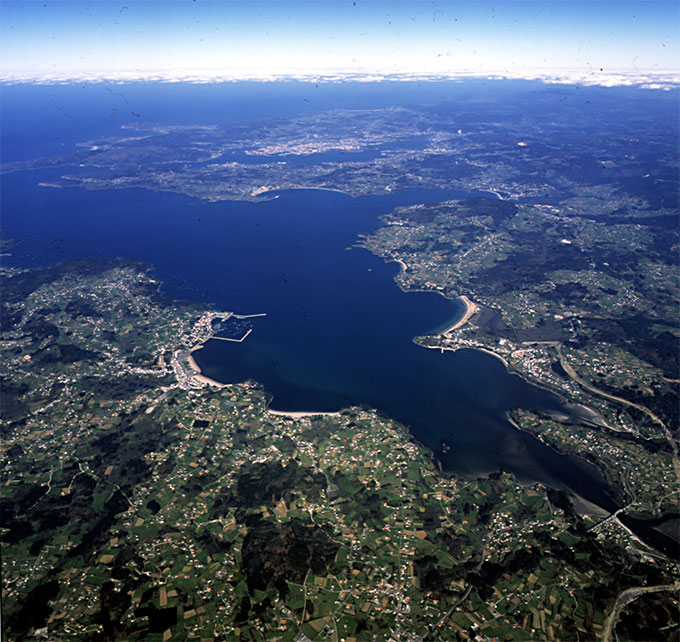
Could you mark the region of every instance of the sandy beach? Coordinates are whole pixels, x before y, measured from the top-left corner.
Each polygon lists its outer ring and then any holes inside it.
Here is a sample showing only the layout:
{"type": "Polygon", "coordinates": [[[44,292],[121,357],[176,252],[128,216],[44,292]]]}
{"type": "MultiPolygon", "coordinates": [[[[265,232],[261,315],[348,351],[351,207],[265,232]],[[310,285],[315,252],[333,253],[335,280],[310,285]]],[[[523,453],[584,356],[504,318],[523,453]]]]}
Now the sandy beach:
{"type": "Polygon", "coordinates": [[[207,377],[201,374],[194,375],[194,379],[202,382],[214,387],[221,388],[226,387],[226,384],[221,383],[207,377]]]}
{"type": "Polygon", "coordinates": [[[402,259],[398,258],[393,258],[392,260],[400,265],[402,273],[407,271],[407,265],[402,259]]]}
{"type": "Polygon", "coordinates": [[[471,317],[480,309],[478,305],[471,301],[465,294],[457,298],[465,305],[466,309],[464,315],[454,324],[442,332],[442,334],[448,334],[466,324],[471,317]]]}
{"type": "Polygon", "coordinates": [[[226,387],[226,384],[221,383],[203,375],[201,370],[192,355],[192,353],[203,348],[203,345],[198,345],[191,349],[190,353],[187,357],[187,361],[192,369],[197,374],[193,375],[194,380],[195,379],[211,386],[221,388],[226,387]]]}
{"type": "Polygon", "coordinates": [[[187,357],[187,361],[192,369],[199,374],[202,372],[192,355],[192,353],[196,352],[204,347],[201,343],[191,349],[187,357]]]}
{"type": "Polygon", "coordinates": [[[471,348],[488,354],[501,361],[507,370],[510,371],[510,366],[507,360],[498,354],[488,349],[477,347],[471,348]]]}
{"type": "Polygon", "coordinates": [[[269,409],[268,410],[269,413],[275,415],[280,416],[300,418],[301,417],[324,416],[340,416],[340,412],[304,411],[280,411],[269,409]]]}

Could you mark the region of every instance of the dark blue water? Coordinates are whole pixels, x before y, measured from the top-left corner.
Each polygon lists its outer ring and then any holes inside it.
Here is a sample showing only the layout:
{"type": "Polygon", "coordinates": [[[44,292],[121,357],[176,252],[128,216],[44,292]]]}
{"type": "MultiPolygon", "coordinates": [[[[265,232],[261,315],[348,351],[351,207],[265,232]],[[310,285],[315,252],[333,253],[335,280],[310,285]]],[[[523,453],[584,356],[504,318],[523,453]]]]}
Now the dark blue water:
{"type": "MultiPolygon", "coordinates": [[[[356,403],[375,407],[405,423],[419,440],[437,450],[443,440],[452,446],[446,454],[438,452],[444,468],[472,475],[506,468],[524,480],[537,480],[573,491],[609,510],[614,506],[597,471],[577,459],[559,455],[530,436],[514,429],[504,418],[507,410],[518,405],[543,411],[563,410],[561,399],[510,374],[495,358],[475,351],[442,354],[413,345],[412,337],[439,328],[460,314],[459,306],[434,294],[403,294],[392,281],[397,268],[353,246],[359,234],[370,234],[379,224],[377,217],[396,206],[462,196],[452,192],[417,190],[377,197],[353,199],[337,193],[317,191],[286,192],[269,202],[207,204],[183,196],[136,190],[95,192],[37,187],[38,182],[58,178],[60,170],[16,173],[2,177],[2,225],[4,234],[26,239],[3,264],[33,266],[73,257],[118,256],[140,259],[153,265],[168,294],[243,313],[267,312],[266,318],[254,320],[254,331],[243,344],[213,341],[195,355],[206,374],[225,381],[258,380],[272,397],[273,409],[334,410],[356,403]]],[[[98,136],[118,134],[120,125],[138,119],[169,124],[222,123],[248,118],[301,113],[306,110],[335,107],[377,108],[401,96],[402,104],[440,100],[447,89],[394,87],[394,95],[363,86],[350,91],[331,86],[242,86],[224,87],[143,86],[25,87],[3,88],[3,160],[7,161],[72,151],[75,143],[98,136]]]]}
{"type": "Polygon", "coordinates": [[[96,192],[35,187],[51,176],[49,172],[22,172],[3,177],[3,224],[6,234],[25,238],[8,263],[33,266],[73,257],[136,257],[152,264],[168,295],[203,301],[222,309],[246,313],[267,313],[267,317],[254,320],[254,331],[243,344],[212,341],[195,357],[206,374],[222,381],[258,380],[272,396],[272,408],[291,410],[335,410],[358,403],[378,408],[408,425],[416,437],[436,450],[444,439],[452,448],[441,460],[446,468],[471,475],[506,468],[526,480],[537,480],[572,489],[601,505],[611,505],[597,473],[577,460],[561,456],[506,423],[504,412],[518,405],[543,410],[562,409],[561,399],[508,373],[498,360],[476,351],[443,354],[416,346],[410,339],[441,327],[459,316],[461,306],[434,294],[403,293],[392,280],[398,268],[354,246],[358,234],[371,233],[380,223],[376,217],[398,205],[464,196],[453,192],[414,190],[378,197],[353,198],[329,191],[290,191],[262,203],[204,203],[184,196],[137,190],[96,192]]]}

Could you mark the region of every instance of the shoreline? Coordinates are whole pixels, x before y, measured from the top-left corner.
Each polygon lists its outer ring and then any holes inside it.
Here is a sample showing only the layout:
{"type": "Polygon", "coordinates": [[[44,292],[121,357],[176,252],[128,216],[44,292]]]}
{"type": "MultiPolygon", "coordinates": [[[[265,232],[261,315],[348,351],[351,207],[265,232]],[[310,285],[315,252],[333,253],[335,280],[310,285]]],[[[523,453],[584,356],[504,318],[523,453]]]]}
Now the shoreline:
{"type": "Polygon", "coordinates": [[[405,273],[407,270],[407,265],[402,259],[393,257],[390,262],[396,262],[400,267],[401,268],[400,273],[401,274],[405,273]]]}
{"type": "Polygon", "coordinates": [[[195,374],[193,378],[197,380],[207,384],[213,387],[222,388],[227,387],[227,384],[224,384],[205,376],[201,374],[195,374]]]}
{"type": "Polygon", "coordinates": [[[550,390],[539,383],[533,382],[527,378],[521,373],[514,368],[512,368],[508,361],[503,357],[489,349],[483,348],[475,347],[469,349],[477,350],[485,353],[500,360],[510,374],[516,374],[532,385],[536,385],[546,390],[550,390]]]}
{"type": "Polygon", "coordinates": [[[303,190],[315,190],[333,192],[353,198],[352,194],[337,188],[319,187],[310,187],[291,186],[287,187],[273,187],[254,194],[253,193],[249,194],[249,199],[262,200],[260,201],[269,200],[273,200],[279,198],[281,192],[303,190]]]}
{"type": "Polygon", "coordinates": [[[290,411],[274,410],[267,407],[267,413],[279,416],[297,418],[319,416],[341,416],[340,411],[290,411]]]}
{"type": "Polygon", "coordinates": [[[200,344],[191,349],[186,359],[188,363],[194,372],[192,379],[205,383],[213,387],[220,388],[227,387],[227,384],[222,383],[203,375],[201,369],[191,354],[197,351],[203,349],[204,345],[200,344]]]}
{"type": "Polygon", "coordinates": [[[515,374],[523,379],[528,383],[546,390],[553,393],[554,391],[537,381],[533,381],[516,369],[510,365],[508,361],[503,357],[490,349],[476,346],[463,346],[455,348],[443,346],[429,345],[422,345],[414,340],[413,342],[420,347],[434,350],[455,352],[459,350],[472,350],[486,353],[500,361],[505,367],[509,374],[515,374]]]}
{"type": "Polygon", "coordinates": [[[191,349],[187,357],[187,361],[192,369],[198,374],[196,375],[201,375],[202,371],[193,357],[192,353],[199,350],[203,348],[202,344],[191,349]]]}
{"type": "Polygon", "coordinates": [[[406,263],[402,259],[394,257],[390,255],[386,257],[376,254],[360,243],[353,246],[365,249],[370,253],[377,257],[382,258],[385,263],[397,263],[400,267],[400,271],[393,279],[399,289],[406,294],[415,293],[436,294],[441,296],[450,302],[452,299],[446,295],[443,291],[439,290],[425,289],[407,288],[397,280],[397,277],[403,274],[407,271],[408,267],[406,263]]]}
{"type": "Polygon", "coordinates": [[[440,334],[447,335],[456,330],[464,326],[469,320],[475,314],[480,310],[480,307],[472,301],[465,295],[462,295],[456,298],[465,305],[465,311],[462,317],[452,325],[440,332],[440,334]]]}
{"type": "MultiPolygon", "coordinates": [[[[574,509],[582,516],[593,516],[608,517],[614,513],[586,498],[569,487],[569,485],[562,488],[570,497],[570,500],[574,509]]],[[[563,455],[568,457],[572,457],[590,466],[595,466],[586,459],[578,454],[555,446],[547,443],[540,439],[539,436],[528,430],[523,429],[515,420],[512,416],[511,411],[505,412],[505,418],[517,431],[531,436],[559,455],[563,455]]],[[[610,487],[611,481],[600,471],[603,480],[606,485],[610,487]]],[[[551,487],[555,487],[550,484],[543,484],[551,487]]]]}

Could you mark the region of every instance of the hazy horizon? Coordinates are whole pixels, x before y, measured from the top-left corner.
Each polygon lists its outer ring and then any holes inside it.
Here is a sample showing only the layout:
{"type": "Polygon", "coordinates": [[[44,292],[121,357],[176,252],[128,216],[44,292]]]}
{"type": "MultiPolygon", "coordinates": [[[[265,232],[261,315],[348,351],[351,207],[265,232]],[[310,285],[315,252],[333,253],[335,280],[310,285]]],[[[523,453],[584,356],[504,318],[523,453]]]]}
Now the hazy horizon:
{"type": "Polygon", "coordinates": [[[678,81],[680,52],[677,41],[678,10],[673,2],[657,2],[466,2],[299,2],[293,6],[273,1],[239,2],[142,2],[135,0],[128,2],[2,2],[1,80],[176,79],[267,79],[283,77],[425,77],[496,76],[518,78],[594,79],[594,85],[607,78],[640,78],[637,82],[678,81]]]}

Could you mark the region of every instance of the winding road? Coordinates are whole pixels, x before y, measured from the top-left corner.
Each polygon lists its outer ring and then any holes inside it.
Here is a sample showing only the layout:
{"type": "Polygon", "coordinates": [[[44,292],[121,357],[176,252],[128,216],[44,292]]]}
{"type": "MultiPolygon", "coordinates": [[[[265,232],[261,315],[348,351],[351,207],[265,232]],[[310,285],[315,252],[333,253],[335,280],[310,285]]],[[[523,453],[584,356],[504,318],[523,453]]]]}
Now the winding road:
{"type": "Polygon", "coordinates": [[[605,622],[605,626],[603,636],[603,642],[611,642],[613,633],[621,612],[628,605],[640,597],[645,594],[667,591],[676,591],[680,590],[680,582],[672,585],[660,585],[648,587],[635,587],[627,589],[620,593],[616,600],[614,605],[605,622]]]}

